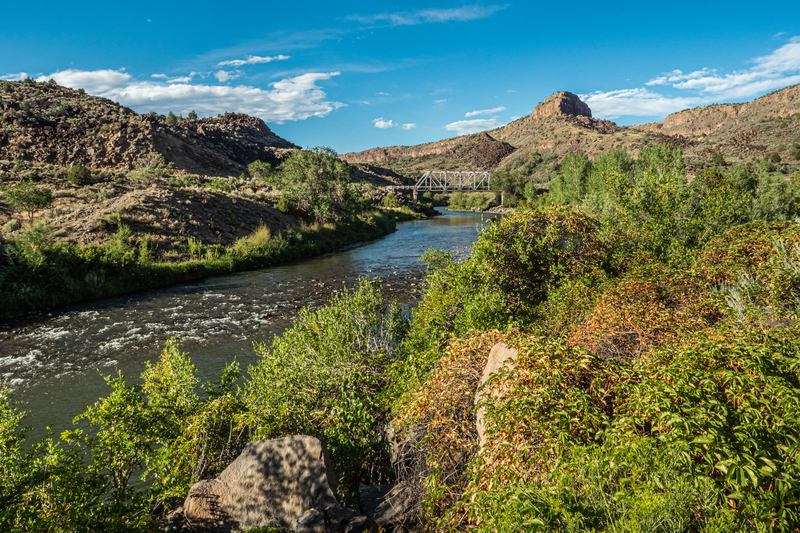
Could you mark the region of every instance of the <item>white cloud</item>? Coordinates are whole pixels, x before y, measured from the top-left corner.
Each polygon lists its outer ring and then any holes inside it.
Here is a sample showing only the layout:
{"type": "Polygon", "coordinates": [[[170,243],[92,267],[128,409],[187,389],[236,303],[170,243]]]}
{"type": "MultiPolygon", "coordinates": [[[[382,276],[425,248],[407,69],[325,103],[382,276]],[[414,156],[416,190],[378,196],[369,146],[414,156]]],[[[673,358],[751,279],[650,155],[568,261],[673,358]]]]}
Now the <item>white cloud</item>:
{"type": "Polygon", "coordinates": [[[0,80],[15,81],[21,81],[27,78],[28,76],[29,75],[25,72],[19,72],[21,73],[12,74],[8,74],[1,76],[0,75],[0,80]]]}
{"type": "Polygon", "coordinates": [[[241,76],[241,71],[237,70],[232,72],[228,71],[220,70],[213,74],[216,79],[222,83],[230,80],[235,79],[241,76]]]}
{"type": "Polygon", "coordinates": [[[519,116],[512,116],[511,119],[513,121],[517,120],[523,117],[519,116]]]}
{"type": "Polygon", "coordinates": [[[459,135],[469,134],[496,128],[501,125],[495,117],[490,119],[478,119],[458,121],[446,125],[443,129],[450,131],[455,131],[459,135]]]}
{"type": "Polygon", "coordinates": [[[702,104],[702,99],[694,97],[668,97],[644,88],[636,88],[605,92],[598,91],[587,95],[583,94],[578,96],[592,109],[592,115],[612,119],[622,116],[664,116],[673,112],[702,104]]]}
{"type": "Polygon", "coordinates": [[[44,82],[51,78],[55,79],[59,85],[75,89],[83,88],[87,92],[91,94],[99,95],[133,83],[133,77],[129,74],[122,71],[110,70],[84,71],[73,69],[67,69],[67,70],[54,72],[48,76],[40,76],[37,81],[44,82]]]}
{"type": "Polygon", "coordinates": [[[486,114],[492,114],[502,112],[507,108],[500,106],[502,107],[498,107],[490,109],[467,112],[464,117],[469,117],[486,114]]]}
{"type": "Polygon", "coordinates": [[[180,77],[172,78],[168,80],[167,79],[168,83],[189,83],[193,77],[189,76],[183,76],[185,77],[180,77]]]}
{"type": "Polygon", "coordinates": [[[750,97],[762,92],[795,84],[800,82],[800,37],[793,37],[789,42],[766,56],[758,57],[753,60],[754,67],[722,75],[716,69],[706,68],[685,74],[677,69],[648,81],[645,85],[670,85],[676,89],[697,91],[725,99],[750,97]]]}
{"type": "Polygon", "coordinates": [[[417,124],[413,123],[406,123],[408,124],[403,124],[401,127],[401,129],[406,130],[410,130],[415,128],[417,124]]]}
{"type": "Polygon", "coordinates": [[[286,121],[303,120],[313,116],[322,117],[347,104],[327,101],[327,95],[317,82],[327,80],[341,73],[308,73],[274,82],[269,90],[246,86],[223,86],[182,83],[175,84],[147,81],[136,81],[128,74],[111,70],[89,71],[68,70],[40,77],[41,82],[53,77],[61,85],[75,88],[82,87],[89,93],[108,98],[142,112],[155,111],[163,113],[170,111],[184,114],[194,109],[200,116],[212,116],[229,111],[240,112],[259,117],[266,121],[280,124],[286,121]]]}
{"type": "Polygon", "coordinates": [[[280,55],[270,57],[268,56],[259,57],[261,56],[247,56],[247,59],[228,60],[217,63],[216,67],[231,66],[237,67],[239,66],[253,64],[262,64],[274,61],[281,61],[290,59],[290,56],[280,55]]]}
{"type": "Polygon", "coordinates": [[[751,98],[768,91],[800,83],[800,37],[793,37],[784,45],[767,55],[753,59],[751,68],[724,74],[713,68],[705,68],[687,73],[677,69],[654,78],[646,83],[647,87],[626,89],[580,95],[581,99],[589,105],[595,116],[613,119],[622,116],[663,116],[688,108],[722,101],[751,98]],[[675,94],[666,95],[647,88],[657,86],[670,87],[675,94]]]}
{"type": "Polygon", "coordinates": [[[488,6],[472,5],[446,9],[432,8],[406,12],[387,13],[365,16],[355,15],[346,17],[347,19],[369,24],[385,22],[393,26],[414,25],[425,23],[439,23],[455,21],[470,21],[488,17],[497,11],[505,9],[508,5],[500,6],[494,5],[488,6]]]}
{"type": "Polygon", "coordinates": [[[446,102],[448,100],[446,99],[438,99],[440,100],[435,100],[434,104],[442,104],[446,102]]]}
{"type": "Polygon", "coordinates": [[[393,95],[391,93],[381,92],[377,92],[376,95],[391,96],[393,95]]]}
{"type": "Polygon", "coordinates": [[[151,77],[154,78],[163,79],[167,79],[168,77],[167,75],[162,73],[163,74],[152,74],[151,77]]]}
{"type": "Polygon", "coordinates": [[[392,120],[385,121],[383,117],[372,120],[376,128],[384,129],[388,129],[390,128],[400,126],[392,120]]]}

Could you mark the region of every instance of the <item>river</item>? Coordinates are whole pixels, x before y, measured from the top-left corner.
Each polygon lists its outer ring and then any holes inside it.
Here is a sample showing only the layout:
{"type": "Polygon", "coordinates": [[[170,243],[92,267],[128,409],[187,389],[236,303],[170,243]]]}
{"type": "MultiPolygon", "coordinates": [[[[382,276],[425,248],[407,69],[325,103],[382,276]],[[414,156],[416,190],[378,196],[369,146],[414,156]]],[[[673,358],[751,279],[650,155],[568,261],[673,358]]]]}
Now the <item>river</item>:
{"type": "Polygon", "coordinates": [[[360,276],[380,277],[388,300],[414,306],[419,297],[425,265],[419,258],[430,247],[466,256],[477,237],[477,229],[493,216],[473,213],[444,211],[441,216],[426,220],[400,223],[395,233],[333,253],[259,270],[207,278],[196,282],[39,313],[0,325],[0,377],[16,387],[15,399],[24,402],[22,408],[28,412],[24,423],[33,427],[30,437],[37,438],[45,434],[45,426],[51,425],[55,434],[72,427],[72,419],[109,391],[102,376],[122,373],[135,383],[148,361],[156,360],[165,341],[173,336],[182,338],[202,380],[216,379],[226,363],[236,359],[244,370],[257,360],[252,343],[267,341],[290,325],[300,308],[322,306],[333,293],[356,283],[360,276]]]}

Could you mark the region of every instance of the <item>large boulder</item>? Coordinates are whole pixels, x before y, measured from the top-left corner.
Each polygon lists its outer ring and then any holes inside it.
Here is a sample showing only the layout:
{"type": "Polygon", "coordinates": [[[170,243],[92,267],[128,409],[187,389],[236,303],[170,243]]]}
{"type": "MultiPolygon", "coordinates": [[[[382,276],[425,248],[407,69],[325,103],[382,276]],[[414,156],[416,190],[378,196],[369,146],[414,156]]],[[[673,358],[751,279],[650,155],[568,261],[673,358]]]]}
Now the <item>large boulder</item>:
{"type": "Polygon", "coordinates": [[[256,441],[248,444],[238,458],[225,469],[217,479],[198,482],[191,487],[183,508],[186,522],[194,532],[232,533],[273,524],[293,531],[298,518],[309,509],[323,509],[339,507],[334,494],[338,487],[338,479],[332,469],[325,449],[321,441],[309,436],[292,436],[279,439],[256,441]]]}
{"type": "Polygon", "coordinates": [[[480,405],[485,395],[481,388],[489,378],[491,374],[502,368],[513,369],[515,361],[518,355],[517,350],[501,342],[493,346],[489,353],[488,360],[483,372],[475,397],[475,403],[478,407],[476,414],[476,424],[481,448],[485,443],[485,421],[484,419],[486,412],[485,406],[480,405]]]}

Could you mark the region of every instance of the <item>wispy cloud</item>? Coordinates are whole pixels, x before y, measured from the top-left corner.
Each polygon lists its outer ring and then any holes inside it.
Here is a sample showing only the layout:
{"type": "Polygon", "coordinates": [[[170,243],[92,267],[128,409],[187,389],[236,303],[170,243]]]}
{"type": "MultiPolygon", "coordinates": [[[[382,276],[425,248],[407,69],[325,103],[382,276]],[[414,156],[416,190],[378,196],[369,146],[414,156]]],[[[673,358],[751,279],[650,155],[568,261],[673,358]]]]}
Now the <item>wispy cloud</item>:
{"type": "Polygon", "coordinates": [[[401,126],[401,129],[406,130],[410,130],[415,128],[417,124],[413,123],[406,123],[401,126]]]}
{"type": "Polygon", "coordinates": [[[718,69],[706,68],[686,73],[679,69],[665,73],[646,82],[646,87],[626,89],[580,95],[598,117],[615,118],[622,116],[661,116],[690,107],[716,102],[754,97],[761,93],[795,84],[800,83],[800,37],[792,37],[789,42],[767,55],[753,58],[752,67],[728,73],[721,73],[718,69]],[[656,87],[669,87],[674,94],[658,93],[656,87]]]}
{"type": "Polygon", "coordinates": [[[434,103],[438,105],[442,104],[448,101],[446,100],[448,99],[438,99],[440,100],[435,100],[434,103]]]}
{"type": "Polygon", "coordinates": [[[477,5],[472,5],[446,9],[435,8],[419,10],[369,15],[352,15],[345,18],[365,24],[386,23],[393,26],[414,25],[428,23],[461,22],[486,18],[498,11],[507,8],[508,4],[500,6],[496,5],[485,6],[477,5]]]}
{"type": "Polygon", "coordinates": [[[169,77],[165,74],[161,73],[157,74],[152,74],[151,77],[153,78],[162,79],[166,79],[169,77]]]}
{"type": "Polygon", "coordinates": [[[458,121],[445,125],[444,130],[453,131],[460,135],[475,133],[496,128],[502,125],[495,118],[489,119],[478,119],[458,121]]]}
{"type": "Polygon", "coordinates": [[[798,83],[800,79],[800,37],[793,37],[789,42],[768,55],[755,58],[753,67],[722,75],[715,69],[706,68],[685,74],[679,69],[647,81],[647,86],[670,85],[675,89],[692,90],[712,94],[724,98],[734,98],[752,96],[760,92],[798,83]]]}
{"type": "Polygon", "coordinates": [[[111,70],[85,71],[70,69],[39,77],[37,81],[45,81],[51,77],[61,85],[74,88],[84,88],[87,92],[114,100],[141,112],[153,110],[164,113],[171,111],[185,113],[194,110],[202,116],[212,116],[229,111],[241,112],[259,117],[266,121],[280,124],[289,121],[303,120],[313,116],[322,117],[347,104],[327,100],[327,95],[317,83],[337,76],[340,72],[318,73],[309,73],[272,83],[269,90],[247,86],[228,86],[182,83],[176,84],[148,81],[136,81],[127,73],[111,70]]]}
{"type": "Polygon", "coordinates": [[[391,120],[385,121],[382,116],[381,118],[377,118],[372,121],[375,127],[381,129],[387,129],[398,126],[400,125],[391,120]]]}
{"type": "Polygon", "coordinates": [[[269,63],[275,61],[281,61],[290,59],[290,56],[283,55],[271,56],[254,56],[250,55],[245,59],[239,59],[222,61],[216,64],[217,68],[225,66],[232,66],[236,67],[245,65],[269,63]]]}
{"type": "Polygon", "coordinates": [[[376,95],[388,96],[392,96],[392,94],[391,93],[381,92],[377,92],[376,95]]]}
{"type": "Polygon", "coordinates": [[[501,106],[502,107],[491,108],[493,109],[480,110],[468,112],[465,115],[465,117],[469,117],[487,114],[492,114],[501,112],[505,110],[505,107],[501,106]]]}

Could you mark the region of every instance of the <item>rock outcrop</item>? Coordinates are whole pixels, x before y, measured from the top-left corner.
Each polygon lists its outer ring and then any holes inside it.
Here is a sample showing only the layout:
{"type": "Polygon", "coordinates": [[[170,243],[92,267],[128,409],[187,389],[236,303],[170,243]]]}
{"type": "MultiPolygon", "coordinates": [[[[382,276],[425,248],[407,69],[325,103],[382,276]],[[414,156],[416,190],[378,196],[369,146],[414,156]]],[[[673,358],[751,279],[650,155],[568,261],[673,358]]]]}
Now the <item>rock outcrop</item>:
{"type": "Polygon", "coordinates": [[[478,407],[476,414],[476,423],[480,446],[483,447],[486,440],[485,434],[486,426],[484,418],[486,413],[486,408],[481,404],[486,394],[481,390],[483,386],[492,374],[502,368],[513,369],[515,361],[518,355],[517,350],[509,346],[502,342],[493,346],[488,356],[488,360],[483,372],[475,397],[475,403],[478,407]]]}
{"type": "Polygon", "coordinates": [[[567,91],[561,91],[552,95],[537,105],[531,114],[532,118],[537,119],[542,119],[554,114],[581,116],[592,117],[591,109],[576,95],[567,91]]]}
{"type": "Polygon", "coordinates": [[[331,468],[327,453],[321,441],[310,436],[293,436],[279,439],[250,442],[238,458],[222,472],[217,479],[198,482],[191,487],[183,508],[186,521],[195,532],[237,532],[273,524],[294,531],[298,519],[310,509],[320,511],[339,508],[334,492],[338,489],[338,479],[331,468]]]}

